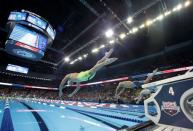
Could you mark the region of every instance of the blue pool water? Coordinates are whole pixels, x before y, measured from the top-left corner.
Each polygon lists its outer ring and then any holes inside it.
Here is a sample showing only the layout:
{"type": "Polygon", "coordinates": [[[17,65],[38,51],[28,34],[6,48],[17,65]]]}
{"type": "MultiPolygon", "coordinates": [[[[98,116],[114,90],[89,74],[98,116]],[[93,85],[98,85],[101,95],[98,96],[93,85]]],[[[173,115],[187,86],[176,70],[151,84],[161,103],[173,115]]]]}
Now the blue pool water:
{"type": "Polygon", "coordinates": [[[22,101],[12,100],[6,101],[0,100],[0,131],[58,131],[111,131],[121,129],[127,127],[131,127],[148,121],[144,114],[143,106],[131,106],[124,108],[119,108],[99,107],[95,108],[75,106],[60,104],[49,103],[33,101],[22,101]]]}

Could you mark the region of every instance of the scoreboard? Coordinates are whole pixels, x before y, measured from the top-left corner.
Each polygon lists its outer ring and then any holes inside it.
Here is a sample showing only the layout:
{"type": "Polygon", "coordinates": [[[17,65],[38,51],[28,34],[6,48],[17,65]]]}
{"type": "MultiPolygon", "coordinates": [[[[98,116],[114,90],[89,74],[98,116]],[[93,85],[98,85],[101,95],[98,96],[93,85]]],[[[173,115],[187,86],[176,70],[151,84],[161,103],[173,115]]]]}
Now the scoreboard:
{"type": "Polygon", "coordinates": [[[56,33],[52,26],[43,18],[38,15],[28,11],[22,10],[23,11],[19,12],[14,11],[10,13],[7,24],[9,32],[5,47],[6,48],[6,52],[12,55],[35,61],[38,61],[43,57],[47,47],[48,46],[52,44],[55,37],[56,33]]]}

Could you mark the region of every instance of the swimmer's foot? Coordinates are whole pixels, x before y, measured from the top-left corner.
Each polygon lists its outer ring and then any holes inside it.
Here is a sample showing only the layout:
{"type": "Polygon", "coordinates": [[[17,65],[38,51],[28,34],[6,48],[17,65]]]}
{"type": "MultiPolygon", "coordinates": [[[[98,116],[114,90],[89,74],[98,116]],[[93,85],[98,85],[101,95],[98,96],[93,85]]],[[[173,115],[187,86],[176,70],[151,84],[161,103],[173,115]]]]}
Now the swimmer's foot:
{"type": "Polygon", "coordinates": [[[108,65],[116,61],[118,58],[110,58],[105,60],[106,64],[107,65],[108,65]]]}

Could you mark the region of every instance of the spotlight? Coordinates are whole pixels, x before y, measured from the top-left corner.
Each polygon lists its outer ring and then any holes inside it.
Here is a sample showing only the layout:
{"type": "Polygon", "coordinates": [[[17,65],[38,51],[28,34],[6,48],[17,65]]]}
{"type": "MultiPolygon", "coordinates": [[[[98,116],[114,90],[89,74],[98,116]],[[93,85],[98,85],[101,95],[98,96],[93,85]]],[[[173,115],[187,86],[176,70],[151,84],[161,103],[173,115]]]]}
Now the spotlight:
{"type": "Polygon", "coordinates": [[[166,16],[167,16],[171,14],[171,11],[168,11],[163,14],[166,16]]]}
{"type": "Polygon", "coordinates": [[[159,15],[156,19],[160,21],[163,20],[164,16],[162,15],[163,14],[159,15]]]}
{"type": "Polygon", "coordinates": [[[96,48],[92,50],[92,53],[96,53],[100,50],[96,48]]]}
{"type": "Polygon", "coordinates": [[[110,29],[106,31],[105,36],[108,38],[112,37],[114,33],[112,29],[110,29]]]}
{"type": "Polygon", "coordinates": [[[180,5],[177,5],[176,9],[177,7],[177,10],[181,10],[182,8],[182,4],[178,4],[180,5]]]}
{"type": "Polygon", "coordinates": [[[132,33],[136,33],[138,30],[139,29],[135,27],[132,29],[132,33]]]}
{"type": "Polygon", "coordinates": [[[140,29],[144,28],[145,26],[143,23],[141,26],[140,24],[140,29]]]}
{"type": "Polygon", "coordinates": [[[177,7],[174,7],[172,11],[175,12],[177,11],[177,7]]]}
{"type": "Polygon", "coordinates": [[[74,62],[76,62],[80,59],[75,59],[74,62]]]}
{"type": "Polygon", "coordinates": [[[72,62],[70,62],[71,65],[75,63],[73,60],[72,62]]]}
{"type": "Polygon", "coordinates": [[[89,54],[84,54],[83,56],[85,59],[88,55],[89,54]]]}
{"type": "Polygon", "coordinates": [[[152,20],[147,20],[146,22],[146,26],[149,26],[154,23],[153,22],[152,20]]]}
{"type": "Polygon", "coordinates": [[[191,4],[189,0],[185,2],[184,6],[186,7],[190,5],[191,4]]]}
{"type": "Polygon", "coordinates": [[[130,24],[133,22],[133,18],[132,17],[128,17],[127,19],[127,23],[130,24]]]}
{"type": "Polygon", "coordinates": [[[114,44],[116,42],[114,40],[110,40],[109,42],[110,44],[114,44]]]}
{"type": "Polygon", "coordinates": [[[64,61],[67,62],[71,61],[70,60],[70,58],[69,57],[65,57],[64,61]]]}
{"type": "Polygon", "coordinates": [[[81,55],[80,57],[78,57],[79,60],[83,60],[82,59],[81,55]]]}
{"type": "Polygon", "coordinates": [[[118,36],[122,39],[124,39],[126,36],[126,34],[124,33],[122,33],[118,36]]]}
{"type": "Polygon", "coordinates": [[[101,45],[100,48],[105,48],[105,45],[101,45]]]}

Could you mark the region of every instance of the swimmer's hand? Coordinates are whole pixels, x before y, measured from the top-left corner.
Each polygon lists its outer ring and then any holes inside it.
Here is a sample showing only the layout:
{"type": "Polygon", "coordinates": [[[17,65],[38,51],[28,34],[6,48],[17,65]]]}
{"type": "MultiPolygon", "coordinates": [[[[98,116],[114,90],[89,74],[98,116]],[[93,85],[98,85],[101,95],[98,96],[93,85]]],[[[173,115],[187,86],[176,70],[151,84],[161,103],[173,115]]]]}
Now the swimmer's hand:
{"type": "Polygon", "coordinates": [[[152,73],[148,73],[147,75],[148,77],[152,77],[157,73],[158,69],[157,67],[155,70],[154,69],[152,73]]]}
{"type": "Polygon", "coordinates": [[[157,73],[158,69],[157,67],[154,71],[153,69],[153,74],[157,73]]]}
{"type": "Polygon", "coordinates": [[[118,58],[109,58],[105,60],[105,65],[108,65],[118,60],[118,58]]]}

